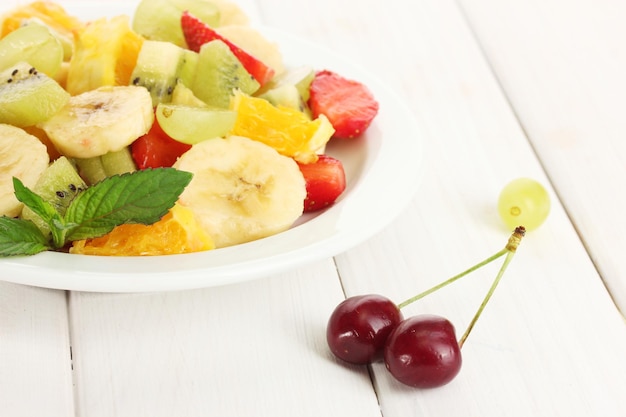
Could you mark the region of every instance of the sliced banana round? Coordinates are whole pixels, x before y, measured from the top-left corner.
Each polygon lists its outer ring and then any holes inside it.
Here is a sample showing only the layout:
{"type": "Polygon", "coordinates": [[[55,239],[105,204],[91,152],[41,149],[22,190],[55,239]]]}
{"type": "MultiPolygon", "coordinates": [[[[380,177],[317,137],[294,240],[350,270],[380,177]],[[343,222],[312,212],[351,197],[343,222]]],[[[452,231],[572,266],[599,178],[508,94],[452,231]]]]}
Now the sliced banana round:
{"type": "Polygon", "coordinates": [[[44,130],[59,152],[68,157],[79,158],[88,158],[100,156],[110,152],[119,151],[147,132],[150,128],[154,120],[154,113],[150,94],[144,87],[134,86],[106,86],[71,97],[67,105],[51,118],[39,125],[44,130]]]}
{"type": "Polygon", "coordinates": [[[25,186],[32,189],[37,181],[48,165],[49,159],[46,146],[34,136],[29,134],[20,128],[5,124],[0,124],[0,216],[17,217],[21,212],[23,205],[15,196],[13,184],[13,177],[20,179],[25,186]]]}
{"type": "Polygon", "coordinates": [[[303,203],[306,196],[305,181],[294,159],[281,155],[268,145],[240,136],[230,136],[226,138],[210,139],[197,144],[179,158],[174,167],[194,174],[193,178],[180,197],[180,203],[188,207],[194,212],[203,228],[213,239],[217,248],[235,245],[265,237],[287,230],[303,214],[303,203]]]}

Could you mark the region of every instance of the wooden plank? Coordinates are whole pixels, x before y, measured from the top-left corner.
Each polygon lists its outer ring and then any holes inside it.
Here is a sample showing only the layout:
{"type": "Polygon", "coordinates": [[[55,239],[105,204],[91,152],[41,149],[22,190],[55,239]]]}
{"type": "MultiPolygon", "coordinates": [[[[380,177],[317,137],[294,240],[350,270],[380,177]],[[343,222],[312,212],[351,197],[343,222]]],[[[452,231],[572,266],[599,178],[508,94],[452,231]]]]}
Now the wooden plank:
{"type": "MultiPolygon", "coordinates": [[[[626,348],[626,328],[542,168],[545,163],[549,171],[552,161],[537,160],[525,134],[492,72],[463,17],[453,1],[415,1],[409,14],[406,3],[388,2],[321,2],[305,5],[290,5],[289,13],[307,16],[306,21],[273,19],[272,24],[323,44],[361,64],[398,91],[411,106],[426,141],[426,169],[422,185],[412,205],[387,231],[336,259],[347,294],[378,292],[400,301],[451,276],[502,248],[508,236],[494,209],[500,188],[513,177],[528,176],[538,179],[549,188],[555,206],[546,225],[526,237],[504,280],[464,348],[465,365],[459,377],[447,387],[425,391],[409,390],[391,379],[381,364],[374,365],[375,381],[384,416],[539,415],[622,415],[626,403],[622,394],[626,386],[626,364],[620,360],[626,348]]],[[[462,333],[496,273],[498,265],[491,265],[481,272],[406,309],[407,315],[425,312],[448,316],[462,333]]]]}
{"type": "Polygon", "coordinates": [[[0,281],[0,415],[15,417],[40,415],[65,417],[73,414],[73,393],[66,296],[65,292],[48,290],[14,284],[0,281]]]}
{"type": "Polygon", "coordinates": [[[622,46],[626,31],[623,23],[626,12],[626,3],[618,0],[582,1],[572,2],[556,0],[519,2],[511,1],[484,1],[461,1],[467,17],[489,61],[553,183],[558,188],[560,197],[612,295],[622,311],[626,311],[626,265],[622,262],[626,241],[626,224],[623,213],[626,208],[626,198],[623,192],[626,188],[626,127],[624,123],[626,87],[626,52],[622,46]]]}
{"type": "Polygon", "coordinates": [[[73,293],[71,299],[77,415],[94,416],[243,416],[247,415],[264,416],[290,415],[305,416],[381,416],[367,369],[351,369],[336,363],[326,348],[324,327],[331,311],[343,296],[333,263],[329,261],[284,275],[237,285],[203,290],[154,294],[105,294],[73,293]]]}

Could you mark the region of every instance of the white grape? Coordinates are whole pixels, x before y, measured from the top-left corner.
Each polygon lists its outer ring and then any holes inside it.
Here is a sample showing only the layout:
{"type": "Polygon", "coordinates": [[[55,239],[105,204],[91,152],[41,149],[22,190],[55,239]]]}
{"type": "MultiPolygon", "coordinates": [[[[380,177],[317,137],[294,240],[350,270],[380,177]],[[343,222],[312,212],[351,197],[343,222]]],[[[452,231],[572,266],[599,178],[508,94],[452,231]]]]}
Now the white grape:
{"type": "Polygon", "coordinates": [[[545,221],[549,214],[551,205],[549,194],[542,184],[535,180],[528,178],[518,178],[508,183],[501,191],[498,201],[498,211],[500,216],[509,229],[513,229],[518,226],[523,226],[528,230],[532,230],[537,228],[545,221]]]}

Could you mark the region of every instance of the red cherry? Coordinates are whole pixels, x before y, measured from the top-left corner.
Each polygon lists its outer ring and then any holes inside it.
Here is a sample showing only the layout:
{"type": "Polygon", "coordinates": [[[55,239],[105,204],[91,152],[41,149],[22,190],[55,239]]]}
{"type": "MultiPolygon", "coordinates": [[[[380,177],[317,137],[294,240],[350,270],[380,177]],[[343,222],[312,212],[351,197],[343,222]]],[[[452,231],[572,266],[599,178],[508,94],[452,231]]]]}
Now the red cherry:
{"type": "Polygon", "coordinates": [[[419,315],[403,320],[389,335],[384,351],[384,359],[386,367],[397,380],[407,385],[419,388],[432,388],[444,385],[451,381],[460,371],[462,363],[461,350],[456,339],[455,329],[451,322],[442,317],[431,315],[419,315]]]}
{"type": "Polygon", "coordinates": [[[387,298],[376,294],[349,297],[336,307],[330,317],[327,328],[327,342],[334,355],[343,360],[355,364],[367,364],[382,358],[383,349],[388,336],[403,318],[402,314],[396,304],[387,298]]]}

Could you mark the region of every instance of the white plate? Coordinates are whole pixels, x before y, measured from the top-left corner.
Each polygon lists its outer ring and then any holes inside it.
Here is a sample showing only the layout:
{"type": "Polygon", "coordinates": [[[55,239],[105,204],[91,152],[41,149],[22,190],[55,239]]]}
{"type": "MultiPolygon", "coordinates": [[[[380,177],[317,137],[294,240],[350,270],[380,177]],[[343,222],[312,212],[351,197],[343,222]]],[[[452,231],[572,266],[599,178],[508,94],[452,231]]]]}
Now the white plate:
{"type": "MultiPolygon", "coordinates": [[[[304,40],[269,29],[263,29],[266,36],[279,44],[287,65],[309,65],[319,69],[326,68],[365,83],[380,103],[380,112],[362,139],[350,141],[333,141],[328,148],[328,153],[341,159],[345,166],[348,183],[346,191],[336,204],[324,211],[304,217],[290,230],[268,238],[232,247],[200,253],[154,257],[97,257],[48,252],[29,257],[0,259],[0,280],[49,288],[85,291],[117,292],[160,291],[197,288],[229,284],[268,276],[311,262],[336,255],[368,239],[385,227],[408,203],[416,191],[422,165],[422,141],[411,113],[400,100],[379,81],[362,69],[327,50],[304,40]]],[[[110,3],[61,2],[69,12],[83,18],[89,18],[116,13],[131,13],[133,7],[110,3]]]]}

